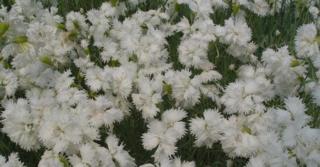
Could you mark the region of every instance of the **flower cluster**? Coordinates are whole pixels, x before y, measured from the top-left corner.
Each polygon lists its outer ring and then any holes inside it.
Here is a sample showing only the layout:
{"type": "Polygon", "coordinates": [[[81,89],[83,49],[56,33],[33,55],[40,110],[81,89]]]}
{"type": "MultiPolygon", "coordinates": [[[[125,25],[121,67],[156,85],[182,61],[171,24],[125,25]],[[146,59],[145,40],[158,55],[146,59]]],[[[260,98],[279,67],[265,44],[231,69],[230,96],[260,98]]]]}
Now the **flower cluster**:
{"type": "MultiPolygon", "coordinates": [[[[193,147],[204,147],[209,150],[216,144],[220,144],[223,152],[231,159],[238,158],[247,159],[246,167],[283,166],[320,166],[320,131],[317,119],[310,114],[306,100],[316,108],[320,106],[320,21],[319,2],[311,0],[304,1],[312,20],[296,29],[296,34],[292,43],[285,43],[279,48],[257,45],[253,39],[254,27],[250,27],[247,21],[248,14],[263,18],[274,15],[284,9],[290,10],[290,1],[243,0],[166,0],[158,9],[140,10],[138,4],[146,4],[147,0],[114,1],[103,3],[100,8],[87,11],[71,11],[65,16],[60,16],[56,7],[44,8],[40,2],[32,0],[18,0],[9,8],[2,6],[0,10],[0,61],[1,132],[13,142],[26,151],[43,151],[38,167],[63,167],[67,166],[88,167],[195,167],[198,162],[184,159],[179,153],[179,142],[187,135],[194,137],[193,147]],[[135,150],[130,150],[120,136],[117,126],[126,119],[134,119],[132,112],[137,112],[146,129],[139,137],[141,148],[151,153],[152,162],[137,162],[135,150]],[[213,45],[216,50],[215,59],[223,59],[224,55],[238,63],[229,67],[236,77],[232,81],[224,82],[225,74],[209,55],[213,45]],[[212,15],[220,10],[232,12],[220,25],[212,20],[212,15]],[[198,108],[204,99],[214,106],[203,110],[198,108]],[[178,8],[187,8],[190,15],[181,15],[178,8]],[[225,54],[219,54],[222,47],[225,54]]],[[[0,166],[9,167],[25,167],[24,163],[19,160],[17,153],[13,153],[8,157],[0,156],[0,166]]],[[[137,130],[133,129],[120,129],[121,133],[137,130]]]]}

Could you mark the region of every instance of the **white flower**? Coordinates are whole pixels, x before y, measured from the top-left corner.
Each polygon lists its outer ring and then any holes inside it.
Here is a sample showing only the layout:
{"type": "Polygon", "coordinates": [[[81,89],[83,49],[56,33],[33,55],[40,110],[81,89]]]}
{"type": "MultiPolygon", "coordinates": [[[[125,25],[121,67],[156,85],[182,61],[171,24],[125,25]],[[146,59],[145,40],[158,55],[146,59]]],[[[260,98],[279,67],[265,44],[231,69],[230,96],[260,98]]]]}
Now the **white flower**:
{"type": "Polygon", "coordinates": [[[102,4],[99,10],[93,9],[87,12],[87,15],[88,19],[92,24],[89,28],[89,33],[93,36],[94,40],[94,44],[99,47],[103,46],[103,45],[106,40],[106,38],[105,33],[110,29],[111,25],[111,19],[115,14],[115,8],[112,7],[110,3],[106,3],[106,2],[102,4]]]}
{"type": "Polygon", "coordinates": [[[190,25],[187,19],[183,18],[177,25],[176,27],[178,31],[183,31],[184,35],[180,44],[178,48],[179,54],[179,61],[187,67],[192,67],[201,69],[206,70],[211,70],[214,66],[208,59],[207,55],[209,42],[215,41],[216,39],[214,32],[214,25],[212,21],[208,18],[199,18],[194,21],[194,24],[190,25]]]}
{"type": "Polygon", "coordinates": [[[49,167],[47,166],[54,167],[64,167],[63,163],[60,161],[59,157],[60,156],[52,151],[45,151],[43,155],[42,154],[41,159],[38,165],[38,167],[49,167]]]}
{"type": "Polygon", "coordinates": [[[44,144],[49,148],[53,148],[53,151],[57,153],[67,151],[73,147],[86,141],[87,140],[93,140],[98,138],[98,133],[96,128],[90,126],[87,119],[82,115],[77,114],[73,112],[64,111],[61,107],[60,109],[56,109],[52,111],[44,113],[42,122],[41,123],[39,131],[39,137],[44,144]]]}
{"type": "Polygon", "coordinates": [[[320,86],[318,85],[316,86],[312,89],[311,94],[313,96],[313,100],[319,107],[320,105],[320,86]]]}
{"type": "Polygon", "coordinates": [[[161,159],[165,158],[174,154],[176,150],[176,146],[175,145],[178,140],[185,134],[185,123],[181,121],[182,119],[186,117],[186,112],[182,110],[176,110],[172,109],[164,112],[161,118],[162,118],[161,121],[157,120],[155,120],[151,121],[148,125],[148,132],[143,134],[142,136],[143,146],[145,149],[150,150],[157,147],[155,154],[153,156],[158,163],[161,159]]]}
{"type": "Polygon", "coordinates": [[[61,32],[55,35],[55,39],[47,42],[45,44],[43,47],[39,48],[39,55],[42,56],[48,56],[53,59],[61,63],[65,63],[68,61],[68,57],[66,56],[65,55],[70,52],[73,49],[74,45],[70,40],[68,36],[71,34],[66,32],[65,32],[61,32]]]}
{"type": "Polygon", "coordinates": [[[136,165],[133,158],[130,156],[128,152],[124,150],[124,145],[120,143],[120,146],[119,143],[119,139],[117,138],[113,135],[109,135],[106,140],[106,143],[108,147],[108,149],[112,157],[117,163],[121,167],[135,167],[136,165]]]}
{"type": "Polygon", "coordinates": [[[105,72],[104,73],[103,69],[96,67],[92,67],[94,68],[88,68],[86,71],[86,83],[90,88],[90,89],[94,91],[98,91],[102,89],[103,88],[108,88],[109,86],[109,84],[108,84],[105,72]]]}
{"type": "Polygon", "coordinates": [[[225,20],[225,24],[222,28],[222,26],[216,26],[214,32],[215,30],[215,34],[219,37],[219,41],[225,44],[229,45],[227,52],[228,53],[237,58],[238,58],[242,61],[247,61],[251,59],[253,59],[250,61],[256,61],[256,57],[252,56],[255,51],[257,46],[252,42],[250,42],[251,40],[252,32],[250,28],[247,24],[245,20],[245,18],[242,14],[238,14],[238,15],[230,17],[229,19],[225,20]]]}
{"type": "Polygon", "coordinates": [[[261,142],[261,151],[251,158],[250,159],[249,163],[246,165],[249,167],[257,165],[254,163],[265,166],[289,166],[296,167],[298,166],[295,158],[292,153],[288,152],[283,146],[279,138],[278,134],[275,133],[271,131],[270,132],[263,134],[260,135],[259,138],[261,142]]]}
{"type": "Polygon", "coordinates": [[[148,26],[148,30],[146,34],[140,38],[139,45],[137,50],[135,53],[137,57],[137,64],[142,65],[146,68],[152,68],[156,67],[161,66],[164,64],[166,64],[166,60],[168,56],[168,52],[165,47],[167,43],[166,38],[165,40],[166,35],[165,33],[159,30],[157,30],[150,26],[148,26]],[[149,56],[152,55],[154,56],[149,56]]]}
{"type": "Polygon", "coordinates": [[[295,38],[295,49],[297,53],[298,56],[302,58],[311,57],[315,56],[320,54],[318,42],[316,39],[317,35],[317,29],[315,25],[316,24],[311,23],[309,24],[305,24],[298,28],[296,37],[295,38]]]}
{"type": "Polygon", "coordinates": [[[320,151],[320,130],[315,128],[304,128],[299,135],[299,138],[297,146],[295,150],[296,154],[300,161],[301,161],[308,166],[316,166],[320,164],[320,162],[319,158],[320,154],[319,149],[320,151]]]}
{"type": "Polygon", "coordinates": [[[79,155],[75,154],[69,157],[70,161],[71,164],[76,167],[88,166],[95,167],[115,167],[115,165],[112,159],[112,157],[110,153],[106,148],[98,146],[97,144],[93,143],[88,143],[81,146],[80,145],[79,151],[79,155]]]}
{"type": "Polygon", "coordinates": [[[216,85],[212,84],[204,85],[207,83],[211,81],[216,81],[220,79],[221,79],[221,75],[217,72],[212,70],[213,71],[202,72],[201,74],[194,76],[191,80],[190,75],[191,77],[191,72],[187,70],[183,70],[181,71],[168,71],[165,75],[165,82],[168,84],[172,87],[172,96],[175,98],[177,107],[178,106],[189,107],[193,106],[199,102],[200,97],[201,93],[202,93],[215,100],[216,96],[219,92],[219,90],[216,85]]]}
{"type": "Polygon", "coordinates": [[[191,119],[190,126],[191,133],[195,135],[196,137],[195,145],[199,147],[200,146],[204,145],[208,147],[209,148],[211,148],[214,143],[218,141],[221,137],[223,132],[224,120],[221,114],[216,110],[214,110],[208,109],[203,112],[204,119],[200,118],[195,118],[191,119]]]}
{"type": "Polygon", "coordinates": [[[117,21],[114,21],[113,24],[114,28],[110,31],[110,35],[113,37],[114,37],[120,41],[120,48],[124,50],[126,52],[130,54],[137,50],[139,46],[139,40],[142,34],[142,31],[140,25],[134,20],[130,19],[126,19],[121,23],[117,21]]]}
{"type": "Polygon", "coordinates": [[[257,156],[261,157],[265,157],[264,164],[283,166],[283,165],[298,166],[296,163],[297,159],[301,164],[315,166],[319,165],[319,161],[315,159],[320,156],[318,152],[314,150],[319,150],[319,141],[320,133],[319,129],[315,129],[311,128],[307,125],[311,117],[305,114],[306,108],[301,99],[294,97],[289,97],[285,99],[285,109],[272,109],[268,111],[266,115],[271,116],[269,122],[268,129],[273,129],[272,132],[266,133],[259,136],[262,146],[262,152],[257,156]]]}
{"type": "Polygon", "coordinates": [[[187,67],[192,67],[192,66],[196,68],[204,69],[208,70],[213,68],[213,67],[212,63],[209,62],[207,56],[208,42],[203,41],[199,41],[197,38],[193,37],[199,34],[195,34],[189,39],[185,39],[187,40],[182,41],[178,49],[179,51],[179,61],[187,67]]]}
{"type": "Polygon", "coordinates": [[[128,97],[132,90],[132,80],[135,74],[135,71],[131,71],[129,70],[135,70],[133,69],[121,67],[120,67],[119,68],[109,69],[106,70],[110,70],[112,79],[109,80],[111,80],[111,84],[110,82],[112,92],[124,98],[128,97]]]}
{"type": "Polygon", "coordinates": [[[4,69],[1,65],[0,68],[0,79],[1,87],[3,86],[5,90],[5,92],[0,92],[5,94],[1,94],[1,96],[5,95],[6,96],[13,96],[15,92],[18,87],[19,83],[18,84],[18,79],[17,77],[12,71],[4,69]]]}
{"type": "Polygon", "coordinates": [[[231,44],[227,49],[227,53],[232,55],[234,57],[239,59],[240,60],[244,62],[256,62],[257,60],[256,56],[252,54],[256,51],[257,46],[252,42],[249,43],[245,45],[243,45],[231,44]]]}
{"type": "Polygon", "coordinates": [[[269,14],[270,8],[268,3],[264,0],[254,0],[254,2],[249,2],[248,6],[249,10],[251,10],[255,13],[261,16],[267,16],[265,15],[269,14]]]}
{"type": "Polygon", "coordinates": [[[177,2],[180,4],[187,4],[191,10],[195,12],[200,15],[200,16],[205,17],[209,16],[210,13],[213,13],[213,7],[218,8],[218,7],[227,8],[228,5],[222,0],[178,0],[177,2]]]}
{"type": "Polygon", "coordinates": [[[147,79],[149,78],[143,77],[139,77],[138,82],[139,89],[139,93],[133,93],[132,96],[133,102],[137,108],[137,109],[142,110],[142,115],[144,119],[147,119],[154,118],[159,111],[159,109],[156,105],[162,101],[162,97],[161,93],[162,89],[162,77],[160,76],[152,80],[147,79]]]}
{"type": "Polygon", "coordinates": [[[124,114],[121,110],[116,108],[110,100],[105,96],[99,96],[95,98],[95,100],[91,99],[85,102],[84,101],[79,104],[78,104],[77,108],[76,108],[79,113],[84,115],[89,122],[89,124],[99,128],[103,125],[105,125],[109,127],[113,127],[114,122],[119,122],[124,118],[124,114]]]}
{"type": "Polygon", "coordinates": [[[88,26],[86,22],[86,18],[80,13],[79,12],[75,12],[71,11],[73,12],[68,13],[66,17],[66,29],[69,31],[86,31],[88,30],[88,26]]]}
{"type": "Polygon", "coordinates": [[[297,90],[300,84],[300,82],[298,78],[304,78],[305,76],[306,70],[302,63],[300,61],[289,55],[289,52],[287,46],[284,46],[275,51],[271,49],[266,49],[262,54],[262,60],[263,62],[266,66],[266,68],[273,77],[273,81],[275,88],[275,92],[280,95],[282,96],[293,95],[297,90]]]}
{"type": "Polygon", "coordinates": [[[211,4],[211,1],[207,0],[178,0],[178,3],[183,3],[188,5],[191,10],[205,16],[208,15],[213,12],[211,4]]]}
{"type": "Polygon", "coordinates": [[[225,90],[224,94],[221,98],[222,103],[226,106],[225,112],[230,114],[235,113],[239,113],[246,114],[254,112],[263,112],[265,109],[263,102],[273,97],[274,96],[273,87],[271,83],[266,77],[266,72],[264,68],[257,67],[256,69],[251,66],[242,66],[239,70],[238,74],[239,76],[239,80],[229,84],[225,90]]]}
{"type": "MultiPolygon", "coordinates": [[[[223,128],[223,134],[220,141],[221,141],[222,146],[223,150],[227,153],[232,157],[238,156],[243,157],[249,157],[257,153],[261,146],[258,136],[259,130],[255,129],[254,124],[260,119],[252,119],[251,121],[250,117],[238,116],[239,117],[233,116],[232,116],[226,121],[226,125],[224,130],[223,128]]],[[[254,115],[253,116],[254,118],[258,118],[254,115]]],[[[259,132],[262,133],[264,132],[259,132]]]]}
{"type": "Polygon", "coordinates": [[[30,24],[28,29],[26,33],[28,40],[29,41],[36,45],[37,47],[41,47],[45,46],[48,42],[56,39],[57,28],[53,26],[44,24],[40,22],[37,22],[30,24]]]}
{"type": "Polygon", "coordinates": [[[192,72],[185,70],[182,71],[170,71],[165,74],[165,79],[166,83],[170,84],[172,88],[172,94],[175,99],[176,99],[176,103],[177,105],[181,104],[184,106],[192,106],[198,102],[200,97],[200,92],[194,87],[190,84],[191,80],[190,77],[192,72]]]}
{"type": "Polygon", "coordinates": [[[40,148],[40,143],[37,136],[38,135],[39,123],[39,115],[31,110],[27,100],[23,99],[18,99],[16,103],[12,101],[7,102],[7,104],[5,104],[5,109],[1,115],[4,119],[2,120],[3,126],[4,127],[0,130],[3,132],[7,134],[10,138],[13,141],[19,145],[24,149],[29,150],[35,150],[39,148],[40,148]]]}
{"type": "MultiPolygon", "coordinates": [[[[117,60],[121,60],[122,55],[121,52],[121,51],[119,47],[119,43],[115,42],[114,40],[110,38],[107,38],[103,40],[106,44],[105,45],[107,46],[103,47],[103,51],[101,53],[101,57],[103,61],[117,60]]],[[[100,44],[96,44],[94,45],[98,45],[100,44]]],[[[98,36],[101,37],[101,35],[98,36]]]]}
{"type": "Polygon", "coordinates": [[[183,161],[178,157],[176,157],[172,159],[167,158],[163,159],[160,163],[160,167],[195,167],[195,162],[191,161],[192,162],[188,161],[183,161]]]}
{"type": "Polygon", "coordinates": [[[145,164],[138,166],[141,167],[155,167],[155,165],[148,163],[149,164],[145,164]]]}
{"type": "Polygon", "coordinates": [[[19,160],[18,155],[17,153],[11,153],[6,162],[6,158],[0,155],[0,166],[3,167],[25,167],[23,163],[19,160]]]}
{"type": "Polygon", "coordinates": [[[318,8],[314,6],[310,6],[309,9],[309,11],[313,18],[316,19],[317,18],[319,13],[319,9],[318,8]]]}
{"type": "Polygon", "coordinates": [[[252,31],[251,30],[248,26],[246,22],[244,17],[240,15],[238,15],[234,17],[230,17],[229,19],[225,20],[225,24],[223,28],[224,29],[224,33],[223,34],[219,36],[222,43],[231,44],[242,46],[245,46],[249,41],[250,43],[252,31]]]}

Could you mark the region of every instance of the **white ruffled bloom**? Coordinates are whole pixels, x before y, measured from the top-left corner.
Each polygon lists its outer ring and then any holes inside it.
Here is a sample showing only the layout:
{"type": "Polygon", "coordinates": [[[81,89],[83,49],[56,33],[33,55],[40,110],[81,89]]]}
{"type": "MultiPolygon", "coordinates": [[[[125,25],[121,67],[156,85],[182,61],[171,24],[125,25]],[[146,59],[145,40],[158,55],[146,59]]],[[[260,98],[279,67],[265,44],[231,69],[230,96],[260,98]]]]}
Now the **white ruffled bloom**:
{"type": "Polygon", "coordinates": [[[23,99],[18,99],[17,102],[10,101],[5,104],[5,109],[2,114],[3,119],[2,122],[3,125],[2,132],[6,133],[10,138],[11,140],[21,146],[21,148],[28,150],[35,150],[39,148],[40,148],[40,143],[38,137],[39,123],[40,119],[39,115],[35,112],[32,111],[29,105],[27,100],[23,99]]]}
{"type": "Polygon", "coordinates": [[[312,99],[314,103],[316,103],[319,107],[320,105],[320,85],[316,85],[312,87],[311,90],[311,94],[313,98],[314,99],[312,99]]]}
{"type": "Polygon", "coordinates": [[[152,164],[144,164],[138,167],[195,167],[195,163],[193,161],[189,162],[191,161],[183,161],[178,157],[174,157],[176,158],[168,159],[170,158],[165,158],[163,159],[158,163],[154,165],[152,164]]]}
{"type": "Polygon", "coordinates": [[[160,76],[153,79],[154,80],[149,80],[149,79],[145,77],[141,77],[138,79],[139,93],[133,93],[132,96],[133,102],[137,108],[138,109],[142,111],[142,115],[144,119],[147,119],[154,118],[159,111],[160,111],[158,107],[157,106],[162,100],[162,93],[161,95],[162,89],[162,77],[160,76]]]}
{"type": "Polygon", "coordinates": [[[214,143],[220,140],[221,137],[223,132],[224,126],[224,120],[222,116],[217,110],[213,110],[209,109],[204,111],[203,116],[205,118],[195,118],[191,119],[190,126],[191,133],[195,135],[196,138],[195,145],[199,147],[200,146],[204,145],[208,147],[209,148],[211,148],[214,143]]]}
{"type": "Polygon", "coordinates": [[[160,167],[195,167],[195,163],[193,161],[189,162],[191,161],[183,161],[178,157],[176,157],[172,159],[163,159],[160,163],[160,167]]]}
{"type": "Polygon", "coordinates": [[[251,36],[252,32],[250,28],[247,24],[245,20],[244,16],[238,15],[234,17],[230,17],[229,19],[225,20],[225,24],[223,28],[220,33],[221,34],[216,34],[220,37],[220,41],[223,43],[231,45],[231,44],[235,45],[244,46],[251,40],[251,36]]]}
{"type": "Polygon", "coordinates": [[[72,148],[89,140],[93,140],[98,138],[98,133],[96,128],[90,126],[87,119],[82,115],[73,112],[69,112],[62,109],[57,109],[50,112],[44,113],[43,118],[39,131],[39,137],[42,142],[49,148],[51,148],[57,153],[69,150],[72,150],[72,148]]]}
{"type": "Polygon", "coordinates": [[[149,26],[146,28],[148,29],[145,35],[140,39],[138,48],[136,52],[135,53],[137,57],[137,63],[144,66],[144,68],[153,68],[165,65],[166,64],[165,60],[166,60],[168,56],[168,52],[165,47],[167,43],[166,38],[165,40],[166,34],[160,30],[154,29],[153,27],[149,26]]]}
{"type": "Polygon", "coordinates": [[[317,40],[317,29],[315,25],[316,24],[311,23],[309,24],[305,24],[298,28],[296,37],[295,38],[295,49],[299,57],[303,58],[316,56],[320,54],[318,41],[317,40]]]}
{"type": "Polygon", "coordinates": [[[243,157],[249,157],[254,155],[261,149],[261,144],[259,139],[259,135],[264,133],[265,129],[262,127],[265,120],[258,114],[253,114],[249,116],[231,116],[226,122],[225,127],[223,130],[223,134],[220,141],[223,149],[229,156],[234,157],[238,156],[243,157]]]}
{"type": "Polygon", "coordinates": [[[79,12],[75,12],[71,11],[73,12],[68,13],[66,17],[66,29],[69,31],[86,31],[88,30],[88,26],[86,22],[86,18],[80,13],[79,12]]]}
{"type": "Polygon", "coordinates": [[[300,85],[300,81],[299,78],[305,78],[306,69],[305,68],[301,62],[290,55],[287,46],[285,46],[280,48],[276,51],[269,49],[265,50],[262,54],[262,60],[263,62],[266,66],[266,68],[272,76],[276,94],[278,94],[282,96],[293,95],[297,92],[300,85]]]}
{"type": "Polygon", "coordinates": [[[115,39],[119,40],[120,44],[120,48],[125,52],[129,54],[131,54],[138,49],[139,45],[139,40],[142,34],[142,30],[140,26],[135,20],[131,19],[126,19],[121,23],[118,21],[114,21],[113,24],[114,28],[110,31],[110,36],[115,38],[115,39]]]}
{"type": "Polygon", "coordinates": [[[128,152],[124,150],[124,145],[120,143],[119,144],[119,139],[114,136],[115,135],[111,135],[107,137],[106,141],[105,141],[108,147],[108,149],[110,153],[113,160],[113,161],[117,161],[113,163],[117,163],[120,167],[135,167],[136,165],[133,158],[130,156],[128,152]]]}
{"type": "Polygon", "coordinates": [[[79,155],[77,155],[75,154],[69,157],[70,161],[71,164],[76,167],[88,166],[95,167],[115,167],[115,165],[113,161],[110,153],[106,148],[98,146],[99,145],[93,144],[89,144],[90,143],[80,146],[79,153],[80,151],[79,155]]]}
{"type": "Polygon", "coordinates": [[[19,160],[18,155],[17,153],[11,153],[6,162],[6,158],[0,155],[0,166],[5,167],[25,167],[23,163],[19,160]]]}
{"type": "Polygon", "coordinates": [[[85,115],[89,122],[89,124],[99,128],[100,127],[104,125],[109,126],[107,127],[112,127],[115,122],[120,122],[124,117],[124,112],[117,108],[113,104],[107,97],[103,96],[97,96],[94,101],[90,99],[87,103],[83,102],[77,106],[77,108],[80,113],[85,115]]]}
{"type": "Polygon", "coordinates": [[[213,22],[209,19],[197,19],[191,26],[187,19],[183,18],[180,23],[177,24],[177,29],[183,32],[184,36],[178,48],[179,54],[179,61],[187,67],[192,67],[201,69],[206,70],[210,70],[215,66],[209,62],[207,55],[209,42],[217,40],[214,34],[214,26],[213,22]]]}
{"type": "Polygon", "coordinates": [[[247,8],[257,14],[257,15],[264,16],[268,15],[270,11],[270,7],[268,3],[268,1],[264,0],[254,0],[252,1],[248,1],[248,3],[244,5],[247,7],[247,8]]]}
{"type": "Polygon", "coordinates": [[[166,111],[162,114],[161,121],[159,120],[155,120],[151,121],[148,125],[148,132],[143,134],[142,136],[143,146],[146,150],[151,150],[157,147],[157,148],[153,156],[156,159],[154,160],[159,162],[162,159],[172,155],[176,152],[176,148],[177,149],[175,145],[178,140],[184,135],[186,131],[185,127],[185,123],[181,120],[187,116],[185,111],[181,110],[180,110],[171,109],[166,111]]]}
{"type": "Polygon", "coordinates": [[[102,68],[94,67],[92,68],[88,68],[86,71],[86,83],[90,88],[93,91],[98,91],[109,87],[106,75],[102,68]]]}
{"type": "Polygon", "coordinates": [[[191,80],[190,75],[191,77],[191,72],[186,70],[181,70],[183,71],[168,71],[165,75],[165,82],[168,84],[172,87],[172,96],[175,98],[177,107],[178,106],[191,107],[198,103],[200,98],[201,93],[213,99],[214,100],[216,100],[216,96],[219,92],[219,90],[218,86],[214,85],[215,84],[205,85],[205,83],[212,81],[216,81],[222,78],[221,77],[221,76],[218,72],[214,71],[202,72],[201,74],[194,76],[191,80]]]}
{"type": "Polygon", "coordinates": [[[229,46],[226,52],[237,58],[243,61],[246,61],[252,59],[256,62],[255,57],[251,55],[255,52],[256,48],[256,46],[253,42],[249,42],[251,41],[252,31],[248,25],[247,24],[244,16],[240,14],[237,15],[229,18],[230,19],[225,20],[225,23],[223,27],[221,26],[216,26],[215,29],[215,34],[219,37],[219,41],[222,43],[230,45],[229,46]]]}
{"type": "Polygon", "coordinates": [[[58,154],[53,152],[54,151],[45,151],[43,155],[42,154],[41,159],[38,165],[38,167],[49,167],[47,166],[54,167],[64,167],[64,165],[60,160],[60,158],[58,154]]]}
{"type": "Polygon", "coordinates": [[[128,97],[132,90],[132,80],[135,76],[135,71],[134,67],[133,69],[129,67],[128,68],[124,67],[118,67],[120,68],[116,68],[104,69],[107,70],[107,74],[109,78],[110,88],[106,88],[108,89],[112,89],[110,90],[115,94],[119,95],[119,96],[124,98],[128,97]],[[111,74],[111,78],[110,76],[111,74]]]}
{"type": "Polygon", "coordinates": [[[266,165],[281,166],[287,165],[294,166],[299,166],[295,163],[298,161],[302,164],[313,166],[319,165],[318,156],[319,158],[319,141],[320,133],[319,129],[311,128],[307,125],[310,120],[310,116],[305,114],[306,108],[300,99],[296,97],[289,97],[285,99],[285,109],[271,109],[265,114],[271,116],[266,127],[266,128],[274,130],[270,132],[260,135],[260,139],[262,147],[261,152],[248,163],[252,166],[255,161],[259,160],[262,164],[266,165]]]}
{"type": "Polygon", "coordinates": [[[56,27],[42,23],[43,22],[35,22],[31,24],[30,24],[28,29],[26,33],[27,36],[29,41],[36,45],[38,47],[43,47],[48,43],[46,42],[54,40],[56,39],[57,31],[58,31],[56,27]]]}
{"type": "Polygon", "coordinates": [[[0,81],[2,89],[4,88],[4,92],[1,92],[0,96],[13,96],[18,87],[19,83],[18,84],[18,79],[17,77],[12,71],[4,69],[1,65],[0,67],[0,81]]]}
{"type": "Polygon", "coordinates": [[[177,2],[181,4],[187,4],[191,10],[205,16],[208,15],[213,12],[211,4],[211,1],[209,0],[178,0],[177,2]]]}
{"type": "Polygon", "coordinates": [[[273,86],[270,81],[266,77],[266,71],[264,68],[258,67],[255,68],[251,66],[242,66],[239,70],[238,74],[240,78],[234,82],[229,84],[225,90],[224,94],[221,98],[222,103],[226,106],[225,112],[229,114],[238,113],[245,114],[259,112],[263,112],[265,109],[263,102],[270,99],[274,96],[273,86]]]}
{"type": "Polygon", "coordinates": [[[204,17],[209,16],[210,13],[213,13],[213,7],[217,8],[219,7],[223,8],[227,8],[228,5],[227,5],[225,1],[221,0],[178,0],[177,2],[180,4],[187,4],[191,10],[204,17]]]}
{"type": "Polygon", "coordinates": [[[282,132],[282,142],[284,142],[284,146],[288,147],[292,147],[296,145],[298,140],[298,136],[302,129],[306,126],[310,119],[310,116],[309,116],[305,114],[306,108],[305,106],[299,98],[295,97],[289,97],[285,99],[285,106],[286,110],[280,109],[271,112],[276,115],[275,116],[275,121],[274,125],[278,125],[280,127],[284,127],[278,130],[282,129],[281,134],[282,132]]]}
{"type": "Polygon", "coordinates": [[[114,167],[118,166],[123,167],[132,167],[136,166],[134,162],[134,160],[124,149],[123,151],[123,146],[122,144],[118,145],[119,143],[118,139],[113,135],[111,135],[107,137],[106,142],[108,148],[106,148],[102,147],[97,144],[93,143],[88,143],[81,146],[79,150],[80,151],[79,155],[75,154],[69,157],[71,164],[76,167],[88,166],[95,167],[114,167]]]}
{"type": "Polygon", "coordinates": [[[265,134],[260,136],[261,146],[261,147],[263,151],[261,151],[254,156],[251,157],[247,165],[245,166],[249,167],[262,166],[260,167],[267,166],[289,166],[296,167],[298,166],[295,157],[294,157],[284,148],[279,140],[278,135],[272,132],[269,132],[265,134]]]}
{"type": "MultiPolygon", "coordinates": [[[[111,5],[112,4],[107,3],[103,3],[100,8],[99,10],[93,9],[87,12],[87,19],[93,24],[89,27],[89,31],[90,35],[92,35],[94,39],[94,45],[101,47],[103,46],[106,40],[106,38],[105,34],[111,27],[111,23],[112,17],[114,17],[116,13],[115,7],[114,9],[111,5]]],[[[114,48],[112,47],[108,46],[111,48],[114,48]]]]}

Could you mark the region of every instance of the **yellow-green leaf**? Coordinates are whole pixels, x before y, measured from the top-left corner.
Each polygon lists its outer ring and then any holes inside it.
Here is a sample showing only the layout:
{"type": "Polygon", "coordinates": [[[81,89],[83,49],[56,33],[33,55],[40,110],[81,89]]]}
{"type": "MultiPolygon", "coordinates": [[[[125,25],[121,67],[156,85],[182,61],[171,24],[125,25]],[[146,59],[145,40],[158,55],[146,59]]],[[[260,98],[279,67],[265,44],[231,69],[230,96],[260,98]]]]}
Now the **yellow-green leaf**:
{"type": "Polygon", "coordinates": [[[7,23],[0,23],[0,38],[6,33],[9,28],[9,24],[7,23]]]}
{"type": "Polygon", "coordinates": [[[58,29],[63,30],[65,31],[66,29],[64,24],[60,23],[59,22],[56,26],[58,29]]]}
{"type": "Polygon", "coordinates": [[[116,6],[118,4],[118,0],[110,0],[112,6],[116,6]]]}
{"type": "Polygon", "coordinates": [[[240,10],[240,5],[236,3],[233,3],[232,6],[232,11],[233,15],[236,15],[240,10]]]}
{"type": "Polygon", "coordinates": [[[163,87],[163,91],[166,92],[164,93],[169,95],[172,94],[172,86],[169,84],[164,84],[163,87]]]}
{"type": "Polygon", "coordinates": [[[18,44],[22,44],[28,42],[28,37],[26,36],[18,36],[14,38],[13,42],[18,44]]]}
{"type": "Polygon", "coordinates": [[[110,60],[108,63],[109,66],[112,67],[119,67],[120,66],[120,62],[117,60],[110,60]]]}
{"type": "Polygon", "coordinates": [[[42,56],[39,58],[41,62],[48,65],[53,66],[54,64],[51,58],[49,57],[51,56],[44,55],[46,56],[42,56]]]}
{"type": "Polygon", "coordinates": [[[291,61],[290,66],[292,67],[296,67],[300,65],[300,62],[297,60],[295,59],[291,61]]]}
{"type": "Polygon", "coordinates": [[[68,159],[64,156],[60,154],[59,156],[59,160],[63,165],[65,167],[71,167],[71,165],[69,163],[68,159]]]}
{"type": "Polygon", "coordinates": [[[241,131],[245,133],[252,134],[252,132],[250,128],[246,126],[243,126],[241,130],[241,131]]]}

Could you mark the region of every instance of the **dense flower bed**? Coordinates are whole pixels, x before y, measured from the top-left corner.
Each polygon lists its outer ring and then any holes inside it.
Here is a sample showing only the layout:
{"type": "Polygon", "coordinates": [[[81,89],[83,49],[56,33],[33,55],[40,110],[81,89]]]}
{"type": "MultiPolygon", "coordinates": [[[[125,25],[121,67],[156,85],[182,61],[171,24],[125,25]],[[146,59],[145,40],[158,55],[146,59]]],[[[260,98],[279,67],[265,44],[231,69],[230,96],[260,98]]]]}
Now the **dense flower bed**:
{"type": "MultiPolygon", "coordinates": [[[[63,167],[67,166],[84,167],[131,167],[135,166],[148,167],[194,167],[199,162],[181,157],[177,143],[186,135],[194,136],[193,147],[205,147],[208,151],[217,143],[229,159],[242,158],[246,160],[246,167],[282,166],[320,166],[320,141],[319,114],[309,113],[309,105],[304,104],[307,98],[317,108],[313,112],[319,113],[317,106],[320,102],[320,54],[319,50],[320,32],[319,2],[310,0],[302,2],[308,9],[312,21],[301,25],[296,31],[293,43],[286,41],[279,47],[270,46],[264,47],[257,45],[252,37],[255,27],[247,25],[247,15],[256,15],[260,18],[268,17],[284,10],[292,10],[290,1],[244,0],[227,1],[223,0],[165,0],[155,10],[131,10],[144,1],[137,0],[104,2],[100,8],[87,11],[73,11],[64,16],[59,16],[55,7],[45,8],[38,2],[30,0],[16,0],[15,4],[8,8],[3,6],[0,10],[0,39],[1,57],[0,74],[1,88],[1,131],[20,147],[27,151],[42,150],[43,154],[39,162],[38,167],[63,167]],[[129,150],[117,134],[131,131],[141,133],[131,125],[115,132],[115,127],[125,119],[138,119],[131,114],[135,111],[145,127],[139,138],[142,148],[152,154],[152,162],[137,163],[135,150],[129,150]],[[235,61],[223,69],[233,72],[235,77],[227,83],[222,82],[229,74],[217,68],[217,61],[226,57],[235,61]],[[218,23],[213,22],[212,15],[218,10],[231,11],[227,18],[218,23]],[[202,109],[197,107],[205,102],[212,106],[202,109]],[[177,39],[176,46],[172,45],[171,39],[177,39]],[[181,15],[182,8],[187,11],[185,15],[181,15]]],[[[26,166],[20,160],[19,153],[12,153],[9,157],[1,156],[0,166],[9,167],[19,167],[26,166]]],[[[281,36],[281,32],[276,31],[274,38],[281,36]]]]}

